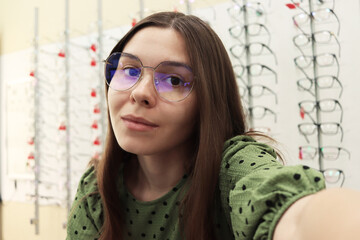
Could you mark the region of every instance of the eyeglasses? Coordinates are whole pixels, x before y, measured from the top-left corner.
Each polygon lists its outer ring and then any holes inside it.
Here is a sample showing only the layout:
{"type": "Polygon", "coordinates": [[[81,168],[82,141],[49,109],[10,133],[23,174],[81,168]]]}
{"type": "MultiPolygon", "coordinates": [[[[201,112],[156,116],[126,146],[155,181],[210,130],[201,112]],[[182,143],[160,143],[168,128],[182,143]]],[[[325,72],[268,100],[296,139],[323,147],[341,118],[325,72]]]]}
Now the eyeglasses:
{"type": "Polygon", "coordinates": [[[277,65],[277,60],[275,55],[273,51],[266,45],[263,43],[258,42],[254,42],[246,45],[242,44],[237,44],[231,47],[230,50],[231,54],[236,58],[238,59],[242,57],[242,56],[247,50],[250,55],[257,56],[265,53],[265,48],[269,53],[273,55],[276,63],[277,65]]]}
{"type": "Polygon", "coordinates": [[[347,158],[350,159],[350,152],[346,149],[341,147],[329,146],[324,146],[319,148],[311,146],[300,146],[299,149],[299,159],[302,160],[313,160],[318,154],[320,149],[320,153],[325,160],[334,161],[346,155],[347,158]]]}
{"type": "Polygon", "coordinates": [[[251,97],[259,97],[263,96],[267,92],[271,94],[275,97],[275,101],[277,104],[277,96],[275,92],[269,88],[263,85],[257,84],[250,86],[247,87],[247,91],[251,97]]]}
{"type": "Polygon", "coordinates": [[[138,57],[128,53],[120,52],[115,52],[108,57],[105,61],[105,77],[108,86],[114,90],[119,91],[124,91],[128,90],[141,80],[144,75],[144,68],[148,68],[153,70],[153,82],[156,90],[160,97],[168,101],[175,102],[181,101],[187,97],[193,89],[194,81],[194,76],[190,67],[183,63],[168,61],[162,62],[155,67],[144,66],[138,57]]]}
{"type": "Polygon", "coordinates": [[[345,174],[342,170],[338,169],[326,169],[324,170],[320,170],[324,176],[326,182],[331,183],[329,184],[334,184],[338,183],[341,178],[341,176],[343,176],[342,181],[340,185],[340,187],[342,187],[345,180],[345,174]]]}
{"type": "Polygon", "coordinates": [[[338,46],[339,50],[338,55],[339,53],[339,57],[341,53],[341,49],[340,44],[336,36],[332,32],[325,30],[321,31],[318,31],[311,34],[312,35],[303,33],[296,35],[293,39],[294,44],[300,51],[303,55],[305,55],[301,48],[306,46],[313,41],[316,43],[321,44],[327,44],[331,43],[332,38],[334,38],[338,46]]]}
{"type": "Polygon", "coordinates": [[[340,124],[335,122],[325,122],[323,123],[304,123],[298,124],[298,128],[300,133],[304,136],[307,142],[309,143],[309,138],[308,140],[307,136],[312,135],[317,131],[321,131],[319,132],[326,135],[337,135],[340,131],[341,135],[341,142],[343,138],[343,130],[340,124]]]}
{"type": "Polygon", "coordinates": [[[245,12],[249,18],[263,18],[267,15],[265,15],[265,10],[261,3],[262,2],[248,2],[242,5],[238,3],[236,2],[238,1],[232,1],[235,3],[234,6],[228,8],[227,11],[230,17],[236,21],[242,22],[244,20],[239,18],[244,16],[241,15],[245,12]]]}
{"type": "MultiPolygon", "coordinates": [[[[333,9],[335,8],[335,1],[333,0],[312,0],[312,7],[324,8],[328,8],[333,9]]],[[[305,9],[301,7],[300,7],[300,3],[295,3],[294,0],[291,0],[292,3],[298,8],[305,12],[305,9]]],[[[304,0],[300,0],[301,4],[304,0]]],[[[303,6],[303,4],[302,3],[301,5],[303,6]]]]}
{"type": "Polygon", "coordinates": [[[333,66],[335,62],[337,66],[337,72],[336,77],[338,77],[339,73],[339,63],[337,58],[335,54],[327,53],[323,53],[325,54],[321,54],[314,56],[302,56],[304,55],[299,56],[294,59],[295,64],[299,70],[301,70],[304,74],[304,75],[308,77],[308,76],[304,69],[310,66],[315,62],[318,66],[323,67],[333,66]]]}
{"type": "MultiPolygon", "coordinates": [[[[340,123],[342,122],[343,114],[343,110],[342,106],[338,100],[334,99],[325,99],[318,101],[314,101],[308,100],[302,101],[298,104],[301,112],[309,114],[313,112],[316,108],[323,112],[331,112],[335,111],[336,107],[338,106],[341,112],[340,123]]],[[[313,119],[312,119],[313,121],[315,120],[313,119]]]]}
{"type": "Polygon", "coordinates": [[[264,32],[269,38],[267,45],[271,44],[270,43],[270,38],[271,36],[269,31],[267,27],[264,25],[260,23],[250,23],[252,24],[242,25],[238,25],[238,24],[229,28],[230,35],[234,38],[238,40],[244,33],[244,32],[249,36],[253,36],[251,37],[263,35],[261,34],[264,32]]]}
{"type": "Polygon", "coordinates": [[[277,84],[277,74],[274,70],[267,66],[262,64],[257,63],[253,63],[246,66],[241,65],[237,64],[233,66],[234,71],[237,76],[238,77],[242,79],[243,76],[246,71],[248,75],[255,76],[259,76],[263,74],[264,70],[266,70],[264,76],[266,73],[266,72],[274,75],[275,77],[275,81],[277,84]]]}
{"type": "Polygon", "coordinates": [[[297,85],[300,91],[301,90],[307,91],[314,96],[315,96],[314,89],[313,91],[314,83],[315,83],[319,89],[333,89],[335,84],[336,83],[341,89],[339,95],[339,97],[341,97],[343,89],[343,87],[341,83],[337,77],[329,75],[321,75],[323,76],[319,76],[314,79],[306,78],[301,79],[297,81],[297,85]]]}
{"type": "Polygon", "coordinates": [[[274,120],[276,123],[277,119],[277,116],[275,112],[268,108],[263,106],[253,106],[248,108],[250,113],[250,117],[254,118],[255,119],[262,119],[267,115],[272,115],[274,116],[274,120]]]}
{"type": "Polygon", "coordinates": [[[305,33],[306,32],[302,29],[302,25],[303,26],[309,22],[310,18],[318,22],[323,22],[328,20],[333,16],[334,16],[338,24],[337,36],[339,34],[340,30],[340,22],[338,17],[332,9],[328,8],[323,8],[325,9],[321,9],[314,11],[313,10],[310,14],[305,11],[302,9],[305,12],[293,16],[293,21],[295,25],[295,26],[299,28],[301,32],[305,33]]]}

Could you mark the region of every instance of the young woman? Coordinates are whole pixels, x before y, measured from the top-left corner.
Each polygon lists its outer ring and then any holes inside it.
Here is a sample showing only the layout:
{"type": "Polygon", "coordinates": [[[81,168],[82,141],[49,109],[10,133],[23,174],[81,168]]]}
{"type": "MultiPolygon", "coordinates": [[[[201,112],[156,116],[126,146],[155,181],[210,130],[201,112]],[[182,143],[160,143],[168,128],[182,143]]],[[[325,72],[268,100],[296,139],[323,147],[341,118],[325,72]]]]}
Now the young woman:
{"type": "Polygon", "coordinates": [[[92,163],[81,179],[73,207],[69,217],[67,239],[174,239],[196,240],[201,239],[272,239],[276,240],[295,239],[341,239],[327,236],[327,227],[337,226],[343,239],[355,239],[352,234],[359,230],[336,218],[340,210],[332,209],[333,213],[325,212],[326,207],[335,206],[345,198],[350,199],[341,210],[342,214],[358,225],[360,221],[353,211],[360,211],[359,204],[353,204],[360,199],[359,194],[348,190],[324,190],[325,184],[321,173],[306,166],[284,166],[278,162],[275,151],[270,147],[254,140],[255,133],[248,132],[231,62],[221,41],[211,28],[197,17],[171,12],[164,12],[149,16],[133,27],[113,49],[105,64],[105,72],[109,122],[105,147],[102,160],[92,163]],[[353,203],[351,211],[345,207],[353,203]],[[319,221],[325,215],[326,219],[319,221]]]}

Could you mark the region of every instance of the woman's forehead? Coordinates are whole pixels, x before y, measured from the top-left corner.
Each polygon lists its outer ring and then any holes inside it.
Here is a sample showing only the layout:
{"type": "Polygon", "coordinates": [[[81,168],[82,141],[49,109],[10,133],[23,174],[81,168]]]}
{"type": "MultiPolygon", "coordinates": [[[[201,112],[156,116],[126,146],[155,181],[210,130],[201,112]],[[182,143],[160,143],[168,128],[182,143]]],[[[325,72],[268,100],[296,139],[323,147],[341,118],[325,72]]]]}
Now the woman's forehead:
{"type": "Polygon", "coordinates": [[[155,27],[151,26],[140,30],[127,42],[122,51],[128,53],[135,55],[142,61],[144,65],[153,65],[164,61],[168,61],[179,62],[189,65],[190,62],[185,41],[182,35],[178,32],[171,28],[167,28],[155,27]]]}

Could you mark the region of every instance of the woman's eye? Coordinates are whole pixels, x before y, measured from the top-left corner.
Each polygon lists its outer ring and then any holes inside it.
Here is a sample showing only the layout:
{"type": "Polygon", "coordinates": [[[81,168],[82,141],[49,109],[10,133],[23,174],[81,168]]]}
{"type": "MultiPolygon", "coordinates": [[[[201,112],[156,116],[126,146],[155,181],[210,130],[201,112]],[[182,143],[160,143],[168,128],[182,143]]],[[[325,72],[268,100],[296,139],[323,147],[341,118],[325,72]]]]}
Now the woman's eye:
{"type": "Polygon", "coordinates": [[[184,84],[184,83],[179,77],[171,76],[167,78],[166,81],[167,82],[173,86],[179,87],[177,86],[183,86],[184,84]]]}
{"type": "Polygon", "coordinates": [[[137,68],[127,68],[123,69],[124,73],[128,76],[133,77],[138,77],[140,75],[141,71],[141,69],[137,68]]]}

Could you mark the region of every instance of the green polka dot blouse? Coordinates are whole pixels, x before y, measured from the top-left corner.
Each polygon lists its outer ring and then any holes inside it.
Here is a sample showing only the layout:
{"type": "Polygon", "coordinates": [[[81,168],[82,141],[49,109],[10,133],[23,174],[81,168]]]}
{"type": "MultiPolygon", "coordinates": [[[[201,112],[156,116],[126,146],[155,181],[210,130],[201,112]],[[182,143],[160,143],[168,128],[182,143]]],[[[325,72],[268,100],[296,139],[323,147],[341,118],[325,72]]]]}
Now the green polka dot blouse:
{"type": "MultiPolygon", "coordinates": [[[[267,145],[258,142],[247,136],[237,136],[225,142],[217,192],[216,206],[214,210],[216,219],[214,219],[216,232],[218,239],[265,240],[271,240],[276,225],[281,216],[292,203],[305,196],[319,191],[325,188],[325,180],[319,171],[302,165],[292,166],[284,166],[277,161],[275,151],[267,145]]],[[[181,240],[179,227],[178,210],[180,195],[186,181],[190,181],[185,175],[173,189],[159,199],[148,202],[137,201],[123,186],[122,173],[119,173],[119,191],[120,197],[124,203],[126,226],[125,239],[142,239],[181,240]]],[[[67,234],[67,240],[89,240],[98,239],[103,221],[103,214],[101,198],[97,191],[97,186],[94,168],[89,168],[81,178],[77,192],[68,221],[67,234]]]]}

